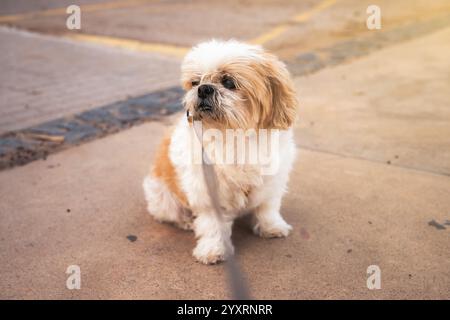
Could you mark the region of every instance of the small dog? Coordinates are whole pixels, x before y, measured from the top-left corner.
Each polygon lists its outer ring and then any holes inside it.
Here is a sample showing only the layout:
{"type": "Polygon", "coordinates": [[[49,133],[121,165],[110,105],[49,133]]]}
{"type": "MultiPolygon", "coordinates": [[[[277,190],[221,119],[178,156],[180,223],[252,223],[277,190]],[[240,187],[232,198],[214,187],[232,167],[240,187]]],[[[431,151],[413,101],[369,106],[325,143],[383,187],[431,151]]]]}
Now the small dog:
{"type": "MultiPolygon", "coordinates": [[[[172,223],[184,229],[193,230],[197,239],[197,244],[193,252],[195,259],[206,264],[213,264],[222,261],[234,250],[231,241],[232,224],[235,218],[250,211],[254,217],[254,232],[263,237],[286,237],[292,228],[282,217],[279,211],[296,151],[292,130],[292,125],[296,118],[297,102],[293,84],[285,65],[274,56],[266,52],[259,46],[250,45],[233,40],[225,41],[212,40],[193,47],[182,63],[182,85],[186,92],[183,102],[188,116],[181,119],[159,148],[152,171],[144,180],[143,186],[150,214],[159,221],[172,223]],[[275,155],[278,162],[277,170],[265,176],[261,172],[261,163],[227,164],[219,162],[213,164],[217,179],[217,195],[223,215],[219,220],[214,210],[203,175],[201,165],[192,161],[192,149],[196,142],[209,145],[208,154],[214,160],[214,152],[221,148],[212,142],[208,144],[199,140],[198,134],[193,134],[193,121],[201,121],[203,130],[213,129],[215,133],[223,133],[228,130],[250,130],[246,138],[260,136],[260,128],[273,132],[278,131],[278,148],[275,155]]],[[[228,138],[227,142],[235,140],[228,138]]]]}

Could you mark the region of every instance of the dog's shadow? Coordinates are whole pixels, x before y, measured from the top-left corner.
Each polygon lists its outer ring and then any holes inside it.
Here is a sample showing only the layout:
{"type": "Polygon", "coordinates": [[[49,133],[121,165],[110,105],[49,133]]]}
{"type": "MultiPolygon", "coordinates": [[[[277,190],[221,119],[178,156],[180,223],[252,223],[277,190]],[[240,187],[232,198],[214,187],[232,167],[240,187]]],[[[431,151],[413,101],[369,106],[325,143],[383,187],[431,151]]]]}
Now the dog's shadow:
{"type": "Polygon", "coordinates": [[[254,225],[254,221],[251,213],[249,213],[240,217],[236,219],[233,226],[232,237],[232,241],[234,246],[237,251],[244,251],[250,247],[252,247],[257,240],[262,238],[254,234],[252,229],[254,225]]]}

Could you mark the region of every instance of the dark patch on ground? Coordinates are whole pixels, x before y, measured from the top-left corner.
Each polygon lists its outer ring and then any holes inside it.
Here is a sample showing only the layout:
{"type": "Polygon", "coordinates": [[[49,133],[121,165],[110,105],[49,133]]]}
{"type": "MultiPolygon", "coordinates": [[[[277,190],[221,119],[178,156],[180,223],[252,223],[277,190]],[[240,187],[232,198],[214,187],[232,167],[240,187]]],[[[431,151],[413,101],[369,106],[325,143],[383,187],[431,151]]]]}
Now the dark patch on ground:
{"type": "Polygon", "coordinates": [[[137,236],[133,235],[128,235],[126,238],[131,242],[135,242],[137,240],[137,236]]]}
{"type": "Polygon", "coordinates": [[[310,235],[306,229],[302,228],[300,230],[300,234],[303,239],[308,240],[310,239],[310,235]]]}
{"type": "Polygon", "coordinates": [[[445,230],[446,228],[445,226],[437,222],[434,219],[430,221],[429,220],[428,225],[429,225],[434,227],[439,230],[445,230]]]}
{"type": "Polygon", "coordinates": [[[318,71],[326,67],[338,65],[369,54],[382,48],[425,35],[449,25],[450,19],[450,15],[444,15],[439,17],[427,20],[417,21],[388,30],[380,32],[376,32],[352,39],[339,42],[329,47],[322,48],[312,52],[307,52],[301,53],[295,58],[287,62],[287,64],[292,74],[296,76],[310,74],[318,71]]]}

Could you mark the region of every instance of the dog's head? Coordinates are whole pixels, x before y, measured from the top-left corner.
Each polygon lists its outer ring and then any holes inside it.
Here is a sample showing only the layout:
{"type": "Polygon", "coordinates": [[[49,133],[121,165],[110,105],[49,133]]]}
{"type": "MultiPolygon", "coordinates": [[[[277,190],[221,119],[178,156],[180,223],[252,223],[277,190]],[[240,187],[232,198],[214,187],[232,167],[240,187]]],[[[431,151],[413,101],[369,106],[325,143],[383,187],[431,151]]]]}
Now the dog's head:
{"type": "Polygon", "coordinates": [[[186,92],[184,99],[184,104],[189,113],[193,115],[195,120],[200,120],[214,127],[235,129],[239,128],[248,129],[252,128],[281,129],[287,129],[293,124],[296,114],[297,102],[291,79],[285,65],[274,56],[263,51],[262,47],[242,43],[234,40],[224,41],[213,40],[195,46],[186,56],[182,64],[182,84],[186,92]]]}

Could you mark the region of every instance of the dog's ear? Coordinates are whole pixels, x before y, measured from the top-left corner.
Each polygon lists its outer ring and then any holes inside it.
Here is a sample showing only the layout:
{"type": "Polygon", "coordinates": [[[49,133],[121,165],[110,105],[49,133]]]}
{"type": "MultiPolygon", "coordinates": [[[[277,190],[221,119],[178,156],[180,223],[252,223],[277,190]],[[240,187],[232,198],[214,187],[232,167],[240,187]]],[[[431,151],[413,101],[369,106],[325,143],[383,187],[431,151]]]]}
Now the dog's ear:
{"type": "Polygon", "coordinates": [[[298,103],[294,88],[294,86],[289,73],[284,63],[273,55],[265,53],[264,55],[263,64],[264,74],[268,88],[268,101],[265,101],[262,114],[261,125],[266,128],[283,129],[287,129],[293,125],[297,115],[297,109],[298,103]]]}

